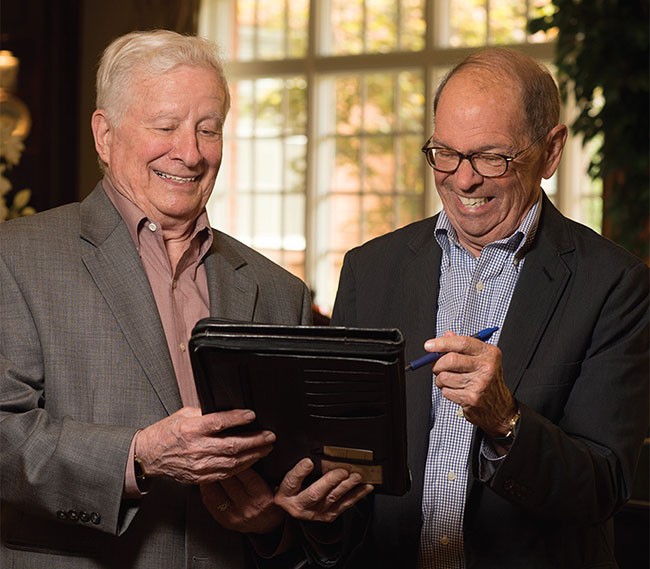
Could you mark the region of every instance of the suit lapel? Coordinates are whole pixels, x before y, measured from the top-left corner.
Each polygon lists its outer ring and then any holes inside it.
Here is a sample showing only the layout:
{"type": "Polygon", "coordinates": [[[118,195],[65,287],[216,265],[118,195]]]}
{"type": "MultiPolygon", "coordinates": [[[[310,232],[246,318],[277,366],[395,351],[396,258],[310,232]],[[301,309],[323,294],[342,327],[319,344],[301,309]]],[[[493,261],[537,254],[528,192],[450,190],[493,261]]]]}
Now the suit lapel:
{"type": "Polygon", "coordinates": [[[512,298],[499,341],[499,346],[503,353],[503,367],[505,380],[512,393],[516,395],[516,390],[565,289],[571,274],[561,255],[572,249],[571,241],[565,231],[561,216],[549,200],[545,198],[536,242],[531,250],[527,253],[523,269],[512,298]]]}
{"type": "Polygon", "coordinates": [[[424,226],[425,230],[408,244],[409,249],[413,252],[412,260],[404,268],[402,283],[403,288],[402,293],[403,304],[400,308],[409,320],[404,323],[409,332],[409,337],[417,338],[419,343],[412,341],[407,354],[407,359],[412,359],[421,355],[423,349],[422,342],[434,336],[436,331],[436,317],[439,288],[439,277],[441,257],[441,251],[434,237],[435,217],[433,223],[429,223],[424,226]]]}
{"type": "Polygon", "coordinates": [[[229,243],[225,235],[218,231],[214,231],[214,240],[211,249],[205,259],[205,264],[208,280],[211,316],[237,321],[252,322],[253,320],[258,291],[257,283],[251,273],[248,263],[229,243]]]}
{"type": "Polygon", "coordinates": [[[82,260],[115,317],[128,343],[168,413],[172,413],[182,407],[174,371],[154,297],[136,249],[125,225],[99,185],[81,205],[81,238],[89,244],[82,249],[82,260]]]}
{"type": "MultiPolygon", "coordinates": [[[[408,341],[405,350],[405,360],[409,361],[423,355],[423,341],[435,336],[441,252],[434,236],[436,218],[422,225],[422,231],[407,244],[412,254],[412,258],[405,266],[401,276],[401,290],[399,296],[400,301],[395,308],[399,313],[397,320],[408,341]]],[[[412,477],[412,489],[402,501],[400,507],[404,528],[419,526],[419,516],[413,517],[415,512],[419,512],[423,490],[425,466],[428,451],[429,425],[431,419],[432,375],[430,366],[425,366],[406,375],[408,443],[409,464],[412,477]]]]}

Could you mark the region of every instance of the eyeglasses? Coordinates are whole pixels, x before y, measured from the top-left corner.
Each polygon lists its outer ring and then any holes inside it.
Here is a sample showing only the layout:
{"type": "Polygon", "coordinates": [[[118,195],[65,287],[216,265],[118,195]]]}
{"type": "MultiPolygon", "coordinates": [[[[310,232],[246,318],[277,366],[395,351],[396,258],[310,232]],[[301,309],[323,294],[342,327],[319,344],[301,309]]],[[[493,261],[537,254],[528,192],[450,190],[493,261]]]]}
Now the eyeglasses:
{"type": "Polygon", "coordinates": [[[421,149],[425,156],[428,163],[434,170],[446,173],[454,173],[459,167],[462,160],[467,159],[476,173],[485,178],[493,178],[505,175],[511,162],[523,154],[547,135],[544,135],[538,138],[525,148],[512,156],[495,153],[479,152],[464,154],[452,149],[444,147],[430,146],[431,137],[421,149]]]}

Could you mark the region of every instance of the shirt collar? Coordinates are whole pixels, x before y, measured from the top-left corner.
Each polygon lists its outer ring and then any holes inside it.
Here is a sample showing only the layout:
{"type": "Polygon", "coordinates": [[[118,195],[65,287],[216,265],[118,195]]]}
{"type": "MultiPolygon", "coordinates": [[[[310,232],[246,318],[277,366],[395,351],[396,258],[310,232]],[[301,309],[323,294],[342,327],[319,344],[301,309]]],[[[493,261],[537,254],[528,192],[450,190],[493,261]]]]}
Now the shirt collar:
{"type": "MultiPolygon", "coordinates": [[[[102,185],[107,195],[123,219],[134,242],[138,248],[140,243],[139,232],[145,223],[152,223],[159,227],[161,225],[155,220],[150,218],[131,200],[119,192],[105,175],[102,181],[102,185]]],[[[209,219],[205,208],[195,221],[195,226],[191,238],[192,241],[197,235],[201,234],[202,238],[199,254],[199,258],[202,258],[207,252],[212,244],[213,236],[210,226],[209,219]]]]}

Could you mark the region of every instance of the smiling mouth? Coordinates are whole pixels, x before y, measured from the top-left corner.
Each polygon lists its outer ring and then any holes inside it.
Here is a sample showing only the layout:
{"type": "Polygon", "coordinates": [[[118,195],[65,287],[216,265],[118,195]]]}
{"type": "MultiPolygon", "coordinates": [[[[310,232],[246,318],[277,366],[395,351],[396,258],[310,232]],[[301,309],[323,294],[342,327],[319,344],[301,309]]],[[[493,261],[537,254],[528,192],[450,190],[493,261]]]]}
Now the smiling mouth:
{"type": "Polygon", "coordinates": [[[183,177],[171,175],[163,172],[153,170],[161,178],[181,183],[187,183],[192,182],[196,180],[198,176],[190,177],[183,177]]]}
{"type": "Polygon", "coordinates": [[[462,196],[457,196],[462,205],[469,208],[476,208],[486,204],[490,201],[491,198],[480,198],[474,197],[470,198],[462,196]]]}

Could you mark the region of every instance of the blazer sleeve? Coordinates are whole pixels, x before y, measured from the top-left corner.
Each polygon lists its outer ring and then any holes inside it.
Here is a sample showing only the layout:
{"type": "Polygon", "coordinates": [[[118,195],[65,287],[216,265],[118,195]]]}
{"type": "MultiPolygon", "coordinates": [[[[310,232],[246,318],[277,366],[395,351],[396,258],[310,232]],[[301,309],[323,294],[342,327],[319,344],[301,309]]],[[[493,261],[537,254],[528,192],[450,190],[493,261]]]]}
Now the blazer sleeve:
{"type": "Polygon", "coordinates": [[[517,437],[506,458],[489,481],[489,488],[506,500],[541,517],[560,519],[564,522],[591,524],[607,520],[630,498],[635,470],[642,442],[648,430],[649,356],[648,269],[643,263],[638,262],[623,268],[602,269],[602,279],[596,281],[597,274],[584,279],[578,274],[574,274],[551,318],[531,360],[513,392],[521,408],[521,418],[517,437]]]}
{"type": "MultiPolygon", "coordinates": [[[[97,529],[114,534],[120,531],[120,511],[126,461],[130,442],[136,428],[96,424],[75,420],[70,414],[54,417],[45,407],[48,391],[44,375],[45,363],[35,319],[24,296],[30,292],[23,289],[0,256],[0,313],[2,317],[0,328],[0,460],[2,502],[47,518],[64,521],[71,511],[92,514],[91,525],[97,529]]],[[[47,382],[67,382],[69,377],[48,377],[47,382]]],[[[81,397],[80,393],[70,393],[70,398],[81,397]]]]}

